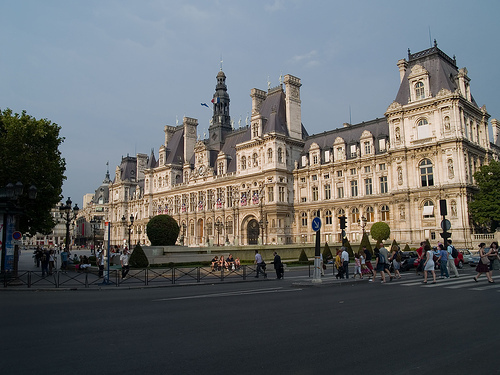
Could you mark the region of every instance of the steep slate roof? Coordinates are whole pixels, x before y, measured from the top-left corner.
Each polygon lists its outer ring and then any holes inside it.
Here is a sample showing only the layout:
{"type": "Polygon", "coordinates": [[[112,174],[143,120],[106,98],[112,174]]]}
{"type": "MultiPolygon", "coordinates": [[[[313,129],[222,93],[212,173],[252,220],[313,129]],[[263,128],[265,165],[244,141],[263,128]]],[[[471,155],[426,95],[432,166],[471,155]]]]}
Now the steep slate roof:
{"type": "MultiPolygon", "coordinates": [[[[370,121],[335,129],[330,131],[318,134],[312,135],[306,138],[304,149],[305,154],[309,151],[310,146],[314,143],[318,144],[321,150],[331,149],[337,137],[341,138],[345,141],[346,145],[359,144],[362,133],[366,130],[370,132],[375,140],[382,139],[389,139],[389,130],[386,118],[381,118],[370,121]]],[[[378,154],[380,151],[378,142],[374,142],[375,153],[378,154]]],[[[347,159],[351,158],[348,151],[347,153],[347,159]]]]}
{"type": "MultiPolygon", "coordinates": [[[[454,92],[458,87],[457,77],[458,71],[455,59],[452,59],[439,49],[436,44],[432,48],[413,54],[409,53],[408,60],[408,65],[395,100],[399,104],[405,105],[409,103],[410,91],[408,77],[411,73],[411,69],[416,65],[422,65],[429,73],[429,77],[431,93],[434,98],[442,88],[454,92]]],[[[472,97],[472,104],[477,105],[472,97]]]]}
{"type": "Polygon", "coordinates": [[[166,164],[175,164],[182,165],[184,162],[184,127],[180,127],[173,133],[172,137],[166,146],[167,148],[166,164]]]}
{"type": "Polygon", "coordinates": [[[280,86],[270,91],[260,108],[260,113],[264,118],[265,120],[263,128],[263,134],[272,133],[272,132],[289,136],[286,120],[286,114],[285,95],[280,86]]]}
{"type": "Polygon", "coordinates": [[[249,141],[251,138],[251,131],[250,127],[246,127],[242,129],[235,130],[228,135],[227,136],[224,144],[221,151],[228,155],[229,159],[227,167],[227,172],[236,172],[236,150],[235,148],[237,144],[249,141]]]}

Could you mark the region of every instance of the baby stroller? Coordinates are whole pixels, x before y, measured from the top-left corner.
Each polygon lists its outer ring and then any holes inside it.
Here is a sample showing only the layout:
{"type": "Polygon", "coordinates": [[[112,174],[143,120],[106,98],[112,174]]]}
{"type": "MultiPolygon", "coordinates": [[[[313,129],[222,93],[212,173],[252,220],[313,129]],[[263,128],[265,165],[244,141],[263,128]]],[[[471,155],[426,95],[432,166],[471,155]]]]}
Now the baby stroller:
{"type": "Polygon", "coordinates": [[[336,279],[343,279],[344,277],[345,271],[343,266],[340,266],[337,268],[338,272],[336,275],[336,279]]]}

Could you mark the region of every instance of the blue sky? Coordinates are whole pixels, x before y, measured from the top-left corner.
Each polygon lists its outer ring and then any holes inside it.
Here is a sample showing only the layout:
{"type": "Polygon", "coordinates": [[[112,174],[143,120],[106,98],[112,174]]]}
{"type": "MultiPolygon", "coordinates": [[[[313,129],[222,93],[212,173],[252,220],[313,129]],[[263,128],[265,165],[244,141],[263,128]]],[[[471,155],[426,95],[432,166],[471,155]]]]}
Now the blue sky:
{"type": "Polygon", "coordinates": [[[37,118],[46,118],[60,125],[65,141],[61,149],[68,165],[62,194],[80,204],[85,193],[93,193],[103,180],[108,160],[112,176],[123,155],[156,152],[164,140],[163,126],[182,122],[182,116],[197,118],[199,135],[207,132],[211,111],[199,103],[212,100],[221,57],[231,100],[230,113],[237,127],[240,116],[243,125],[251,109],[250,89],[255,88],[266,90],[269,80],[272,87],[278,85],[280,74],[291,74],[302,79],[302,120],[310,134],[341,127],[344,122],[358,123],[382,116],[396,96],[399,84],[398,60],[407,57],[408,48],[416,52],[430,47],[431,40],[436,39],[440,48],[451,57],[456,54],[457,66],[468,68],[473,97],[480,106],[485,105],[493,118],[500,118],[500,92],[498,20],[500,1],[356,1],[256,0],[252,1],[68,0],[1,0],[0,5],[0,108],[26,112],[37,118]]]}

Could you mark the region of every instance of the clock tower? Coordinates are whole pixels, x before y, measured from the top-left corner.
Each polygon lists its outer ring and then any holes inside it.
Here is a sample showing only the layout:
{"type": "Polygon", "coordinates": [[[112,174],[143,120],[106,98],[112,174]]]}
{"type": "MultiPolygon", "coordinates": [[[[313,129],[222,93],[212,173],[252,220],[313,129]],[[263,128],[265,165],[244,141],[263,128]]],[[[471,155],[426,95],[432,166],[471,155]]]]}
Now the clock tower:
{"type": "Polygon", "coordinates": [[[213,104],[213,114],[209,130],[209,137],[208,144],[210,149],[221,150],[223,144],[224,144],[226,135],[232,131],[231,121],[229,113],[229,105],[230,101],[225,81],[226,77],[221,68],[216,78],[217,80],[216,90],[213,96],[212,102],[213,104]]]}

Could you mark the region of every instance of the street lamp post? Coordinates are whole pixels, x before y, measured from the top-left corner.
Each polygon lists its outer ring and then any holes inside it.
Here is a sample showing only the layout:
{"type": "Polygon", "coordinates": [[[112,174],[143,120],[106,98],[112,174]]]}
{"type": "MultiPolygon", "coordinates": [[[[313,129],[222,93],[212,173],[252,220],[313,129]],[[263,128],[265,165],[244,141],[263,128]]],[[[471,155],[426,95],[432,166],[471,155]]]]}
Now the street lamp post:
{"type": "Polygon", "coordinates": [[[125,216],[122,216],[122,223],[127,226],[128,232],[128,248],[130,251],[131,247],[131,229],[133,225],[134,221],[134,217],[132,214],[129,219],[130,220],[130,224],[128,224],[126,220],[127,220],[125,216]]]}
{"type": "Polygon", "coordinates": [[[96,231],[99,225],[100,225],[100,221],[93,218],[90,222],[93,233],[93,253],[96,254],[96,231]]]}
{"type": "Polygon", "coordinates": [[[222,230],[223,224],[218,218],[215,224],[215,226],[217,233],[217,246],[221,246],[219,244],[219,236],[222,230]]]}
{"type": "Polygon", "coordinates": [[[65,247],[68,253],[70,252],[70,225],[72,221],[76,218],[79,211],[79,207],[76,203],[72,209],[72,202],[69,196],[65,204],[61,203],[59,209],[66,226],[66,230],[65,247]]]}

